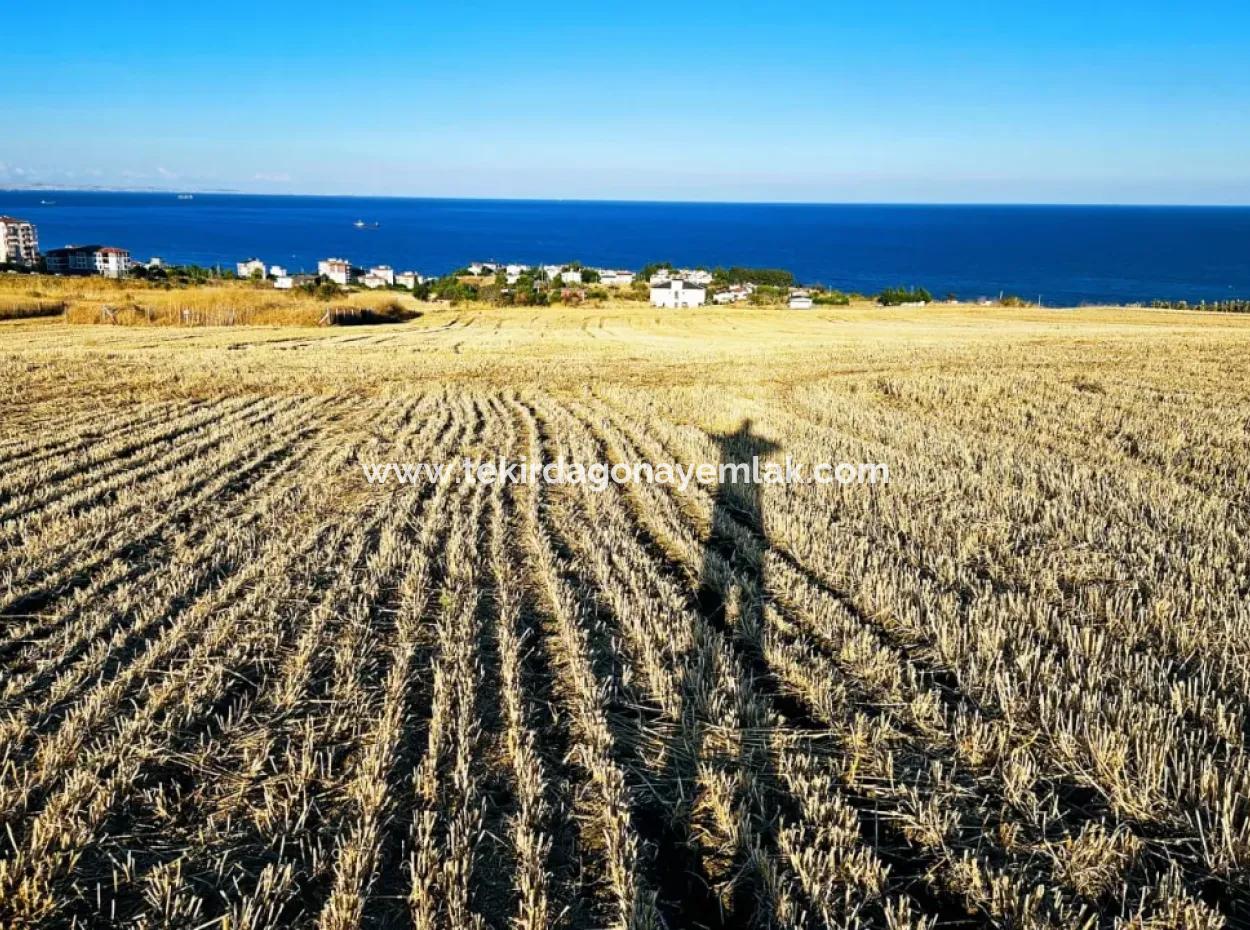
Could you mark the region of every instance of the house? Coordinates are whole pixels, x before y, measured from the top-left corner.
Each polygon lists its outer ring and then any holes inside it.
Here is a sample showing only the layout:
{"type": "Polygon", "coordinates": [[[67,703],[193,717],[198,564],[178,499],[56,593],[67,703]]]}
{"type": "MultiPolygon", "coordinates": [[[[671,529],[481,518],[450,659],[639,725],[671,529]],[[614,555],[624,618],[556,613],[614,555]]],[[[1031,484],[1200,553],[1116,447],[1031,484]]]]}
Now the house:
{"type": "Polygon", "coordinates": [[[561,273],[564,269],[564,265],[554,265],[548,264],[541,267],[545,279],[549,281],[554,281],[560,278],[561,273]]]}
{"type": "Polygon", "coordinates": [[[48,271],[53,274],[65,274],[100,275],[112,278],[119,278],[125,275],[131,266],[129,252],[124,249],[95,245],[71,246],[48,251],[45,256],[48,271]]]}
{"type": "Polygon", "coordinates": [[[336,258],[329,258],[318,262],[318,274],[342,286],[346,286],[350,283],[352,276],[352,268],[348,261],[336,258]]]}
{"type": "Polygon", "coordinates": [[[293,278],[285,274],[273,276],[273,285],[275,289],[279,289],[288,290],[293,288],[294,284],[293,278]]]}
{"type": "Polygon", "coordinates": [[[713,277],[711,273],[705,270],[688,270],[684,269],[678,274],[682,279],[692,284],[705,286],[710,285],[713,281],[713,277]]]}
{"type": "Polygon", "coordinates": [[[416,286],[424,281],[423,276],[413,271],[406,271],[394,275],[394,283],[412,290],[416,288],[416,286]]]}
{"type": "Polygon", "coordinates": [[[32,266],[38,263],[39,250],[36,226],[30,222],[6,215],[0,215],[0,264],[16,264],[26,266],[32,266]]]}
{"type": "Polygon", "coordinates": [[[731,286],[724,290],[718,292],[713,295],[713,301],[718,304],[724,304],[740,302],[748,299],[754,290],[754,285],[748,284],[739,284],[731,286]]]}
{"type": "Polygon", "coordinates": [[[497,273],[498,264],[493,262],[474,262],[467,267],[471,275],[479,276],[497,273]]]}
{"type": "Polygon", "coordinates": [[[530,271],[530,266],[523,264],[510,264],[505,267],[506,280],[507,284],[512,285],[517,283],[521,275],[530,271]]]}
{"type": "Polygon", "coordinates": [[[242,262],[236,263],[236,268],[237,276],[242,279],[246,279],[255,276],[259,277],[263,279],[266,275],[266,264],[257,258],[251,258],[242,262]]]}
{"type": "Polygon", "coordinates": [[[561,282],[566,285],[573,285],[583,283],[582,273],[580,269],[561,270],[559,277],[561,282]]]}
{"type": "Polygon", "coordinates": [[[703,306],[706,299],[706,288],[679,279],[652,285],[650,289],[650,302],[652,306],[675,308],[703,306]]]}
{"type": "Polygon", "coordinates": [[[274,278],[287,277],[288,273],[284,267],[275,265],[269,267],[269,276],[274,278]]]}
{"type": "Polygon", "coordinates": [[[813,306],[813,300],[808,291],[801,289],[795,289],[790,292],[788,305],[790,309],[811,309],[813,306]]]}
{"type": "Polygon", "coordinates": [[[659,285],[669,282],[673,278],[673,273],[668,269],[662,268],[653,273],[648,280],[649,285],[653,287],[659,285]]]}
{"type": "Polygon", "coordinates": [[[359,283],[365,287],[371,289],[377,289],[387,286],[388,282],[386,278],[370,272],[359,279],[359,283]]]}
{"type": "Polygon", "coordinates": [[[395,283],[395,277],[393,269],[389,266],[385,265],[370,267],[368,274],[383,280],[388,287],[395,283]]]}
{"type": "Polygon", "coordinates": [[[633,284],[635,277],[634,272],[625,270],[599,269],[600,283],[603,285],[613,287],[627,287],[633,284]]]}

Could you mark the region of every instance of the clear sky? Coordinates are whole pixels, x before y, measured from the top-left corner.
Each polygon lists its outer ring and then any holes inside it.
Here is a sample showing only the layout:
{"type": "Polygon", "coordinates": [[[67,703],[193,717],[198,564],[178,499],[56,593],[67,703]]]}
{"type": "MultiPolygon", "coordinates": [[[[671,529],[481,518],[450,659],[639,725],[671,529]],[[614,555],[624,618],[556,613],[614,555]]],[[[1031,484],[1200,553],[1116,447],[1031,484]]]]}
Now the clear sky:
{"type": "Polygon", "coordinates": [[[483,3],[322,2],[96,3],[63,0],[55,5],[6,3],[5,79],[0,87],[0,186],[55,185],[397,195],[792,201],[1250,203],[1250,3],[1207,0],[1180,2],[1073,0],[768,3],[483,3]]]}

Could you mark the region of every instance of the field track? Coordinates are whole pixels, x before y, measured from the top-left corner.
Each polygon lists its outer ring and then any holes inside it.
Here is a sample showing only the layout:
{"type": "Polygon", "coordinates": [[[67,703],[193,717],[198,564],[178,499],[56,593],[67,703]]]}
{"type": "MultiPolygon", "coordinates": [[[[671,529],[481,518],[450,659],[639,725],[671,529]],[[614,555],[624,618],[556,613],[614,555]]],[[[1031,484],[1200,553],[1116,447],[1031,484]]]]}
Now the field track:
{"type": "MultiPolygon", "coordinates": [[[[1143,314],[1140,344],[1098,328],[1070,337],[960,338],[878,351],[842,331],[819,351],[778,344],[779,367],[753,361],[730,379],[725,360],[759,338],[702,358],[671,332],[642,335],[652,316],[597,318],[539,334],[541,324],[480,314],[356,332],[114,330],[27,323],[0,333],[0,361],[11,396],[0,451],[0,927],[337,928],[1006,928],[1194,930],[1250,926],[1250,392],[1243,365],[1248,328],[1209,329],[1176,316],[1170,359],[1143,314]],[[592,462],[746,462],[755,456],[890,464],[883,487],[587,486],[365,483],[359,463],[499,457],[592,462]],[[596,335],[595,364],[572,352],[596,335]]],[[[812,333],[848,324],[813,318],[812,333]]]]}

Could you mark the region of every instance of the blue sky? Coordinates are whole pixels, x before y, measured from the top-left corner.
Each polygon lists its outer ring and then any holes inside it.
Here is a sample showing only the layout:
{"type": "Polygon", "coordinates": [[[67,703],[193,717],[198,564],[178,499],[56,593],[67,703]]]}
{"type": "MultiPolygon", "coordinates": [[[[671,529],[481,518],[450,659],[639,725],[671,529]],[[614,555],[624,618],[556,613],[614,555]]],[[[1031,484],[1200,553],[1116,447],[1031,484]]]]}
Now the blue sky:
{"type": "Polygon", "coordinates": [[[655,3],[434,4],[393,2],[169,4],[65,0],[50,9],[22,3],[5,12],[7,81],[0,95],[0,185],[108,186],[346,194],[787,201],[1250,203],[1250,68],[1250,7],[1233,2],[992,2],[655,3]]]}

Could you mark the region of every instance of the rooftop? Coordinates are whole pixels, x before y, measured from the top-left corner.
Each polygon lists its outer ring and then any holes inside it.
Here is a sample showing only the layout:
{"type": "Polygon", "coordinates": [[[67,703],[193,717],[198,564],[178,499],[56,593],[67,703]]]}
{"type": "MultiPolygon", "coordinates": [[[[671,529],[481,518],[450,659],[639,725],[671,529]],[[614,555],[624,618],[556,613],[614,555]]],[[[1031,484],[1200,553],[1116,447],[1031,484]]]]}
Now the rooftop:
{"type": "Polygon", "coordinates": [[[94,244],[89,244],[85,245],[70,245],[60,248],[49,249],[46,254],[50,255],[55,254],[66,254],[72,252],[97,252],[123,254],[129,254],[128,250],[116,247],[111,247],[94,244]]]}
{"type": "Polygon", "coordinates": [[[675,286],[682,289],[705,290],[705,286],[701,284],[694,284],[688,281],[681,279],[673,279],[663,282],[652,284],[650,289],[670,289],[675,286]]]}

